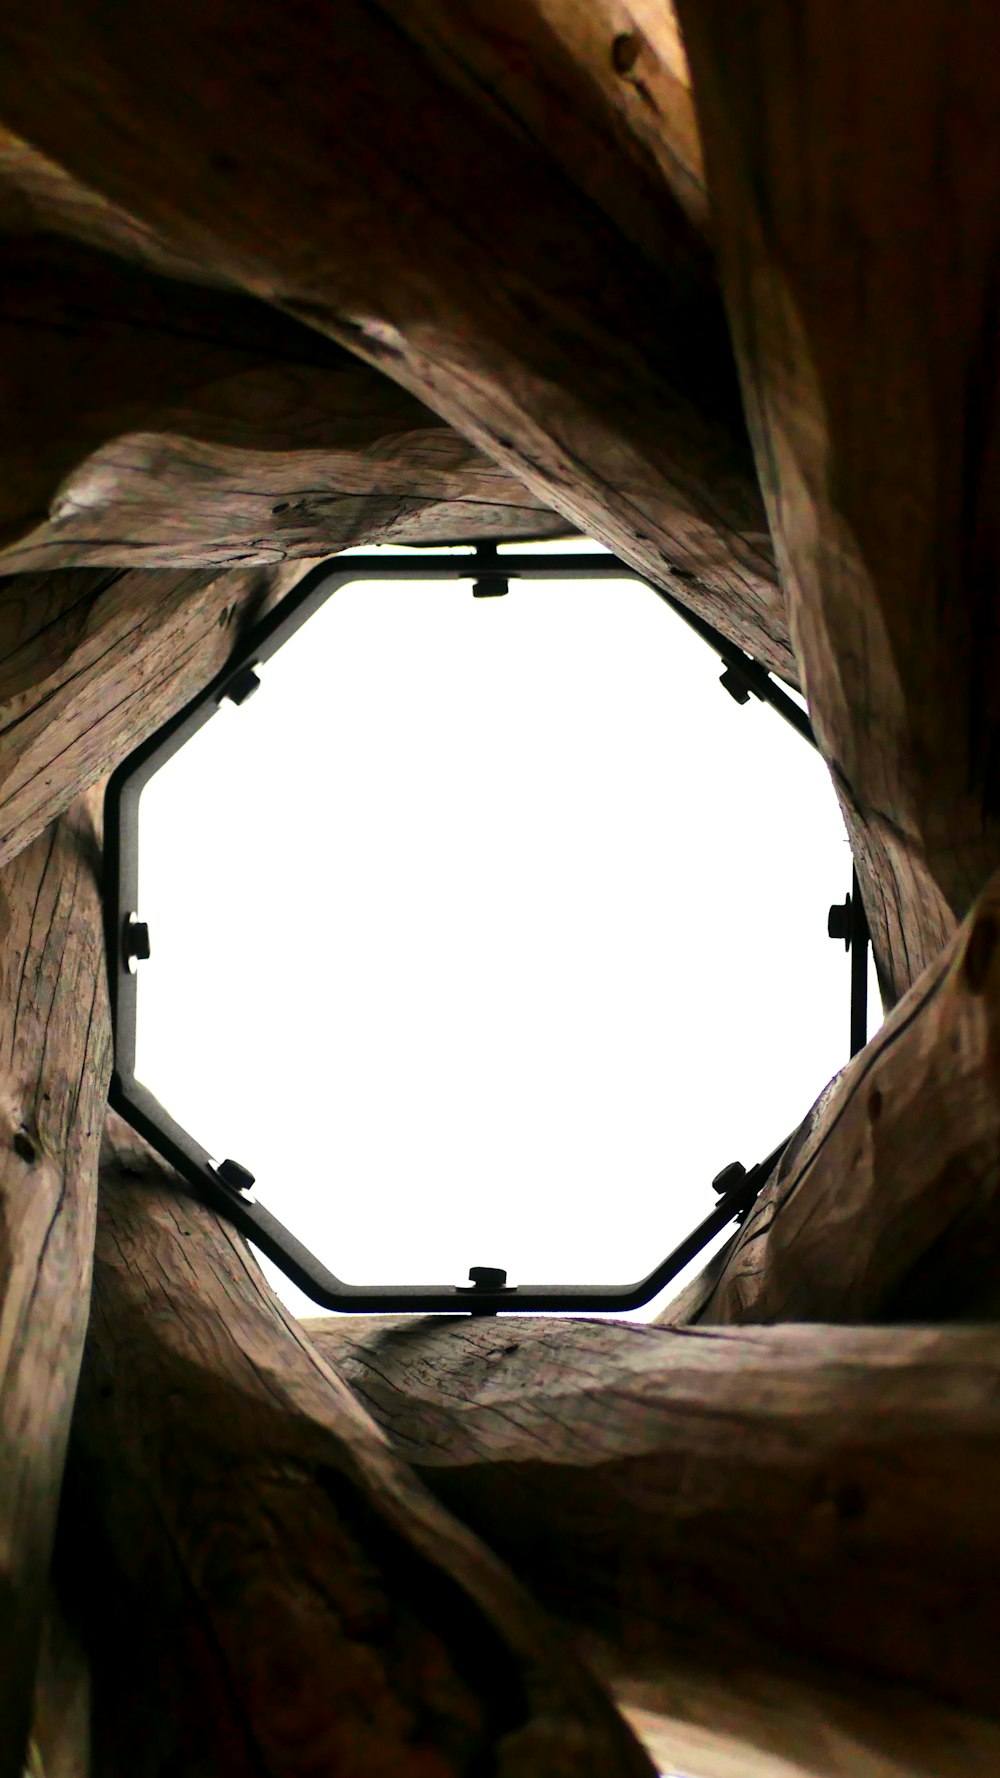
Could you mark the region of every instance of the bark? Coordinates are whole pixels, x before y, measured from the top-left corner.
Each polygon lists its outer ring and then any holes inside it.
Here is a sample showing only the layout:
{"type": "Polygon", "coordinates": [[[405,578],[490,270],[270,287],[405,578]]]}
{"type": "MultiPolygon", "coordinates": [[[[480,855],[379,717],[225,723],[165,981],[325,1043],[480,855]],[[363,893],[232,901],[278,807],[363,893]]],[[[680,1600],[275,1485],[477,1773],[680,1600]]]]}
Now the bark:
{"type": "Polygon", "coordinates": [[[99,1139],[110,1068],[110,1036],[94,836],[86,809],[79,806],[5,869],[0,879],[0,1266],[0,1659],[0,1778],[19,1778],[28,1728],[66,1440],[85,1333],[92,1253],[99,1139]]]}
{"type": "Polygon", "coordinates": [[[552,1637],[549,1623],[489,1552],[432,1501],[269,1291],[243,1242],[176,1186],[121,1125],[102,1174],[93,1310],[74,1426],[64,1547],[73,1558],[94,1687],[95,1774],[292,1774],[432,1778],[489,1770],[512,1775],[649,1773],[652,1768],[596,1683],[552,1637]]]}
{"type": "Polygon", "coordinates": [[[404,390],[317,334],[242,292],[196,288],[53,234],[16,234],[0,239],[0,348],[5,369],[0,395],[0,563],[13,572],[82,566],[224,566],[322,556],[370,539],[423,541],[565,533],[566,524],[404,390]]]}
{"type": "MultiPolygon", "coordinates": [[[[54,0],[19,1],[3,15],[3,61],[0,110],[6,122],[82,181],[193,256],[347,346],[409,389],[562,515],[665,585],[680,571],[683,596],[761,659],[792,678],[795,670],[709,254],[681,206],[660,179],[637,223],[604,213],[615,183],[578,163],[576,126],[564,127],[564,92],[577,90],[576,51],[546,25],[549,105],[519,114],[518,85],[478,72],[521,52],[504,48],[505,7],[455,15],[456,37],[443,43],[429,16],[352,0],[331,29],[327,9],[305,0],[275,29],[266,0],[183,0],[131,6],[123,17],[54,0]],[[635,245],[636,232],[656,226],[659,246],[635,245]]],[[[638,203],[631,177],[618,183],[618,206],[632,218],[638,203]]],[[[609,105],[596,81],[592,102],[609,105]]]]}
{"type": "Polygon", "coordinates": [[[768,1771],[779,1753],[807,1773],[988,1771],[997,1751],[995,1666],[1000,1614],[1000,1533],[990,1505],[1000,1479],[1000,1341],[992,1328],[874,1330],[821,1327],[680,1331],[610,1322],[506,1318],[328,1318],[305,1323],[310,1338],[440,1500],[490,1542],[578,1640],[633,1707],[653,1709],[661,1754],[700,1773],[742,1751],[742,1771],[768,1771]]]}
{"type": "Polygon", "coordinates": [[[906,989],[946,939],[1000,860],[1000,642],[996,594],[1000,562],[996,266],[1000,249],[1000,139],[994,126],[1000,87],[1000,14],[987,0],[956,8],[941,0],[922,5],[785,0],[735,9],[724,0],[680,0],[679,11],[692,66],[724,282],[759,470],[788,598],[791,629],[820,743],[834,773],[851,834],[884,981],[892,995],[906,989]]]}
{"type": "Polygon", "coordinates": [[[1000,874],[992,880],[948,947],[893,1012],[874,1039],[825,1090],[797,1132],[741,1229],[706,1297],[690,1300],[689,1317],[700,1324],[786,1320],[869,1321],[995,1317],[1000,1306],[1000,874]]]}

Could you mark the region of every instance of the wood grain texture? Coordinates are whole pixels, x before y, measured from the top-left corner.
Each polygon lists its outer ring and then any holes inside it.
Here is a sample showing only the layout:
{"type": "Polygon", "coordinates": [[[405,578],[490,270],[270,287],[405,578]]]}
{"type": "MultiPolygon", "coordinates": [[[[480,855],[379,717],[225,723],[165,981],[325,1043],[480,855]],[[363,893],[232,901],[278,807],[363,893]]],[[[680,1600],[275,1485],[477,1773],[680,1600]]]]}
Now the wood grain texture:
{"type": "Polygon", "coordinates": [[[956,8],[941,0],[911,8],[904,0],[783,0],[734,8],[723,0],[679,0],[705,149],[716,237],[757,457],[813,719],[847,817],[884,980],[893,995],[907,988],[952,931],[1000,860],[1000,626],[997,621],[1000,486],[997,315],[1000,244],[1000,13],[986,0],[956,8]]]}
{"type": "Polygon", "coordinates": [[[798,1130],[731,1247],[710,1291],[688,1311],[697,1324],[802,1320],[857,1322],[996,1317],[1000,1307],[1000,875],[995,876],[947,948],[901,1001],[868,1046],[829,1084],[798,1130]]]}
{"type": "Polygon", "coordinates": [[[0,241],[0,564],[13,572],[80,566],[225,566],[321,556],[367,541],[563,535],[567,523],[541,506],[528,491],[398,386],[322,337],[242,292],[197,288],[53,234],[13,234],[0,241]]]}
{"type": "Polygon", "coordinates": [[[80,1642],[70,1628],[54,1595],[50,1593],[45,1613],[36,1679],[32,1723],[25,1778],[90,1778],[90,1669],[80,1642]]]}
{"type": "Polygon", "coordinates": [[[98,1151],[110,1068],[110,1039],[95,840],[86,809],[77,807],[0,874],[0,1452],[0,1775],[19,1778],[27,1734],[65,1449],[86,1324],[93,1240],[98,1151]]]}
{"type": "Polygon", "coordinates": [[[495,1771],[507,1778],[652,1773],[648,1762],[600,1689],[497,1560],[426,1493],[269,1291],[242,1240],[173,1188],[174,1184],[120,1125],[102,1173],[92,1316],[74,1426],[64,1541],[82,1563],[77,1594],[94,1675],[94,1773],[217,1775],[278,1774],[306,1778],[430,1778],[495,1771]]]}
{"type": "MultiPolygon", "coordinates": [[[[735,634],[749,651],[793,679],[796,673],[710,259],[703,238],[662,181],[658,201],[671,244],[668,273],[604,210],[551,144],[559,124],[536,136],[500,82],[476,78],[479,51],[429,40],[419,12],[349,0],[331,29],[328,11],[315,0],[287,9],[278,32],[266,0],[141,0],[124,12],[101,5],[83,11],[64,0],[15,1],[3,14],[0,116],[61,166],[177,246],[343,344],[402,384],[562,515],[665,585],[681,573],[684,598],[735,634]]],[[[490,55],[503,57],[505,9],[497,7],[490,55]]],[[[561,117],[561,87],[550,80],[553,113],[561,117]]],[[[476,13],[463,28],[476,39],[483,15],[476,13]]],[[[559,45],[549,28],[550,67],[559,45]]]]}
{"type": "Polygon", "coordinates": [[[1000,1618],[1000,1532],[990,1503],[1000,1480],[1000,1336],[995,1328],[875,1330],[820,1327],[680,1331],[610,1322],[504,1316],[494,1320],[326,1317],[305,1323],[310,1338],[438,1497],[498,1550],[582,1644],[632,1707],[655,1715],[645,1728],[681,1769],[709,1770],[706,1752],[729,1771],[738,1748],[745,1772],[780,1770],[779,1755],[807,1773],[989,1771],[997,1756],[996,1650],[1000,1618]]]}
{"type": "Polygon", "coordinates": [[[200,690],[225,665],[244,630],[296,583],[311,563],[295,561],[274,569],[163,571],[75,570],[0,578],[0,861],[12,858],[81,793],[107,775],[132,750],[200,690]]]}

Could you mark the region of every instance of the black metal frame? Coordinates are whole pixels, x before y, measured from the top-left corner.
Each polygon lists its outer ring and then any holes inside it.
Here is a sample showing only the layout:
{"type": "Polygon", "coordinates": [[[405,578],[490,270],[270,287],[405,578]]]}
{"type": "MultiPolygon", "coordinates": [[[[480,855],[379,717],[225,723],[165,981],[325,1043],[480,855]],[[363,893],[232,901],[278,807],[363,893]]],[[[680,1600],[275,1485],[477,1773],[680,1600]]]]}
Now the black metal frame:
{"type": "Polygon", "coordinates": [[[473,556],[426,555],[399,557],[359,556],[323,564],[304,578],[276,609],[249,630],[224,670],[178,714],[136,749],[111,777],[105,797],[105,911],[115,1051],[110,1104],[174,1167],[197,1196],[223,1214],[318,1304],[337,1311],[378,1312],[626,1311],[648,1302],[729,1222],[742,1219],[778,1161],[788,1139],[750,1171],[733,1162],[714,1182],[720,1200],[702,1222],[645,1278],[626,1285],[507,1286],[505,1273],[492,1267],[472,1267],[469,1286],[365,1286],[348,1284],[334,1276],[272,1214],[248,1195],[254,1176],[233,1160],[216,1161],[134,1077],[137,995],[136,962],[149,954],[148,931],[138,918],[138,815],[141,792],[153,774],[208,722],[226,698],[239,704],[258,687],[254,668],[269,658],[342,586],[358,580],[473,580],[475,597],[505,593],[510,578],[555,579],[631,578],[649,586],[723,659],[722,685],[742,704],[752,695],[771,705],[804,739],[815,745],[808,718],[764,668],[668,593],[610,554],[498,554],[495,545],[477,545],[473,556]]]}

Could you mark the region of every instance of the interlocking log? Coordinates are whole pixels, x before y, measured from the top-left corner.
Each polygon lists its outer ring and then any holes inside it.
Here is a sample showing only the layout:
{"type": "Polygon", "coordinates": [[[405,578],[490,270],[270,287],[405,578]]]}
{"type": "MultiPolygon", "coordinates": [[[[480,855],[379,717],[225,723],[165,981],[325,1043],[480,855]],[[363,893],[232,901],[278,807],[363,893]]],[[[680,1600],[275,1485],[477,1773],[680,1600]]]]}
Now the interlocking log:
{"type": "Polygon", "coordinates": [[[163,571],[75,570],[0,578],[0,863],[14,856],[82,792],[107,775],[130,751],[196,694],[226,663],[242,630],[280,598],[311,565],[294,561],[275,569],[163,571]]]}
{"type": "Polygon", "coordinates": [[[171,1772],[312,1778],[444,1777],[494,1769],[515,1778],[643,1776],[653,1770],[602,1692],[497,1560],[428,1496],[270,1293],[242,1240],[185,1196],[119,1124],[102,1173],[92,1315],[74,1425],[63,1548],[79,1563],[75,1589],[94,1678],[94,1769],[144,1778],[171,1772]]]}
{"type": "Polygon", "coordinates": [[[663,1314],[665,1324],[684,1318],[699,1324],[816,1320],[846,1322],[970,1319],[1000,1313],[1000,874],[989,883],[953,940],[893,1011],[869,1045],[826,1088],[800,1127],[731,1246],[702,1287],[663,1314]]]}
{"type": "Polygon", "coordinates": [[[504,1556],[591,1655],[625,1698],[653,1710],[661,1753],[683,1769],[715,1770],[707,1755],[731,1762],[741,1746],[744,1773],[769,1770],[780,1754],[806,1772],[988,1772],[999,1751],[995,1657],[1000,1623],[1000,1530],[991,1503],[1000,1480],[1000,1333],[994,1328],[876,1330],[817,1327],[682,1331],[623,1324],[504,1316],[495,1320],[326,1318],[305,1323],[311,1339],[437,1496],[504,1556]]]}
{"type": "Polygon", "coordinates": [[[227,285],[227,281],[207,266],[184,255],[138,220],[77,180],[27,142],[0,124],[0,237],[57,234],[122,257],[155,272],[200,283],[227,285]]]}
{"type": "Polygon", "coordinates": [[[899,0],[787,0],[735,8],[724,0],[678,0],[705,146],[713,219],[758,464],[789,602],[790,621],[819,739],[833,770],[864,880],[867,911],[890,992],[902,992],[935,954],[1000,860],[1000,626],[997,621],[1000,385],[996,362],[1000,147],[997,129],[1000,13],[986,0],[956,8],[942,0],[911,8],[899,0]]]}
{"type": "Polygon", "coordinates": [[[0,349],[5,367],[0,409],[0,564],[14,572],[86,565],[146,567],[263,563],[329,554],[368,540],[425,541],[565,533],[567,524],[400,387],[317,334],[246,294],[183,284],[59,236],[24,234],[0,238],[0,349]]]}
{"type": "Polygon", "coordinates": [[[47,1588],[48,1569],[70,1419],[86,1324],[93,1238],[98,1152],[110,1066],[110,1038],[94,836],[86,807],[76,807],[0,875],[0,1353],[0,1776],[20,1778],[47,1588]]]}
{"type": "MultiPolygon", "coordinates": [[[[507,8],[454,9],[456,38],[443,44],[420,10],[350,1],[331,28],[328,9],[310,0],[284,16],[278,32],[268,0],[139,0],[109,28],[106,12],[53,0],[18,0],[3,11],[0,110],[6,124],[175,246],[347,346],[409,389],[560,513],[666,585],[680,572],[683,596],[765,661],[794,679],[795,669],[709,254],[702,237],[660,177],[644,191],[641,228],[660,245],[635,245],[636,227],[602,211],[588,166],[576,170],[578,132],[567,126],[561,92],[580,84],[574,57],[545,13],[549,60],[572,64],[561,85],[551,79],[543,127],[517,111],[517,83],[478,78],[480,64],[503,57],[507,8]],[[489,28],[493,46],[475,47],[489,28]]],[[[640,202],[638,181],[615,184],[602,176],[601,188],[632,216],[640,202]]]]}

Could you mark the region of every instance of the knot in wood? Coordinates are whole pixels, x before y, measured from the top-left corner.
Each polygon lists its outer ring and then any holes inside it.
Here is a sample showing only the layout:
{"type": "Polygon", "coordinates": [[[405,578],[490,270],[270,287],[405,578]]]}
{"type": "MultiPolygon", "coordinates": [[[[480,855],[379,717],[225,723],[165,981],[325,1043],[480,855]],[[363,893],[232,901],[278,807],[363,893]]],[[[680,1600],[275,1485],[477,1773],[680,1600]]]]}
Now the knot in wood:
{"type": "Polygon", "coordinates": [[[638,33],[631,32],[617,34],[612,43],[611,50],[612,65],[617,75],[626,76],[631,72],[639,58],[642,47],[642,40],[638,33]]]}

